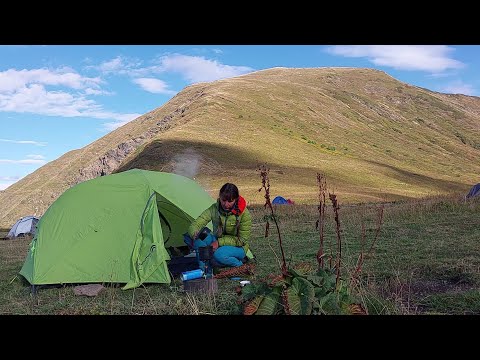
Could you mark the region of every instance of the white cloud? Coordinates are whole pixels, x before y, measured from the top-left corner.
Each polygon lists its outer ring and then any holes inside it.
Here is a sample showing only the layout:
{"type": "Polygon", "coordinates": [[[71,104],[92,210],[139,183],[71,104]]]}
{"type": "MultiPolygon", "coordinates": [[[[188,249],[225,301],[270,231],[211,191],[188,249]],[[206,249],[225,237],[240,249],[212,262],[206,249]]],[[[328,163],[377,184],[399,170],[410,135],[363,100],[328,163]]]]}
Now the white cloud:
{"type": "Polygon", "coordinates": [[[40,142],[29,140],[16,140],[4,139],[0,139],[0,142],[6,142],[20,144],[30,144],[38,146],[45,146],[48,144],[45,142],[40,142]]]}
{"type": "Polygon", "coordinates": [[[99,67],[100,70],[104,72],[111,72],[118,71],[124,68],[124,62],[121,57],[116,57],[116,58],[106,62],[103,62],[99,67]]]}
{"type": "MultiPolygon", "coordinates": [[[[99,88],[104,81],[97,77],[93,78],[82,76],[70,68],[65,67],[53,70],[45,69],[22,70],[10,69],[6,71],[0,72],[0,111],[8,112],[29,113],[52,116],[75,117],[90,117],[102,119],[111,119],[123,121],[127,118],[131,118],[132,114],[120,114],[103,110],[101,105],[86,97],[87,95],[112,94],[99,88]],[[83,90],[84,94],[68,92],[64,90],[47,90],[45,86],[53,86],[64,87],[77,90],[83,90]]],[[[114,64],[109,67],[114,69],[114,64]]]]}
{"type": "Polygon", "coordinates": [[[138,79],[133,79],[132,81],[137,84],[143,89],[149,92],[154,93],[168,94],[171,95],[175,94],[177,92],[167,89],[168,85],[163,81],[158,79],[152,78],[136,78],[138,79]]]}
{"type": "Polygon", "coordinates": [[[41,160],[39,159],[44,159],[46,158],[42,155],[34,154],[29,154],[31,155],[26,155],[27,158],[32,159],[41,160]]]}
{"type": "MultiPolygon", "coordinates": [[[[143,67],[141,61],[120,56],[102,63],[97,66],[89,66],[86,68],[95,69],[105,74],[127,75],[134,78],[134,82],[140,85],[144,90],[156,93],[174,94],[175,92],[167,89],[168,85],[162,81],[157,79],[153,79],[148,75],[170,72],[175,73],[179,73],[188,81],[192,83],[197,82],[206,82],[231,77],[237,76],[256,70],[252,68],[244,66],[234,66],[222,64],[215,60],[210,60],[200,56],[190,56],[178,54],[171,54],[159,58],[158,65],[143,67]],[[156,84],[153,80],[159,81],[156,84]]],[[[218,55],[224,52],[219,49],[211,50],[218,55]]],[[[196,50],[206,52],[205,48],[196,50]]]]}
{"type": "Polygon", "coordinates": [[[14,182],[20,179],[22,177],[18,176],[0,176],[0,180],[1,182],[8,181],[14,181],[14,182]]]}
{"type": "Polygon", "coordinates": [[[471,95],[475,95],[475,91],[472,85],[464,83],[461,80],[450,83],[442,88],[442,91],[446,93],[457,94],[471,95]]]}
{"type": "Polygon", "coordinates": [[[116,129],[137,118],[143,114],[126,114],[123,116],[118,118],[118,121],[114,122],[111,122],[103,124],[105,129],[108,131],[111,131],[116,129]]]}
{"type": "Polygon", "coordinates": [[[120,56],[117,57],[108,61],[104,62],[97,66],[87,66],[87,68],[92,68],[97,70],[105,74],[119,74],[126,75],[130,74],[140,67],[143,63],[139,60],[137,60],[120,56]]]}
{"type": "Polygon", "coordinates": [[[47,162],[45,160],[37,159],[26,159],[18,160],[4,159],[0,159],[0,164],[4,163],[7,164],[25,164],[30,165],[34,164],[41,165],[45,164],[47,162]]]}
{"type": "Polygon", "coordinates": [[[61,91],[47,91],[42,85],[36,84],[19,89],[13,94],[5,95],[0,93],[0,111],[27,112],[49,115],[72,116],[80,116],[82,110],[86,110],[96,106],[94,101],[85,98],[81,96],[76,97],[69,93],[61,91]]]}
{"type": "Polygon", "coordinates": [[[92,78],[84,77],[68,68],[62,68],[54,70],[43,69],[23,70],[10,69],[0,73],[0,94],[6,94],[15,92],[25,87],[30,84],[35,84],[55,86],[62,86],[74,89],[82,89],[90,87],[97,88],[103,81],[99,78],[92,78]]]}
{"type": "Polygon", "coordinates": [[[156,67],[152,67],[151,70],[155,72],[175,72],[179,73],[187,80],[193,83],[198,82],[206,82],[237,76],[254,71],[252,68],[244,66],[232,66],[222,64],[215,60],[208,60],[203,57],[189,56],[178,54],[173,54],[171,55],[160,57],[160,65],[156,67]]]}
{"type": "Polygon", "coordinates": [[[445,71],[449,69],[458,69],[466,66],[463,63],[450,57],[449,54],[456,49],[443,45],[355,45],[353,46],[332,46],[327,48],[327,52],[334,55],[338,55],[348,57],[366,57],[371,62],[379,66],[387,66],[402,70],[416,70],[436,73],[445,71]]]}
{"type": "Polygon", "coordinates": [[[439,73],[435,73],[427,74],[425,77],[434,79],[438,79],[450,77],[454,76],[458,73],[455,71],[444,71],[446,72],[439,73]]]}
{"type": "Polygon", "coordinates": [[[113,95],[116,93],[103,90],[94,89],[90,88],[88,88],[84,90],[84,91],[86,95],[113,95]]]}
{"type": "Polygon", "coordinates": [[[119,114],[111,112],[93,112],[88,114],[89,116],[102,119],[114,119],[117,121],[123,122],[125,123],[133,120],[140,116],[144,115],[142,114],[135,113],[123,114],[119,114]]]}
{"type": "Polygon", "coordinates": [[[128,123],[130,121],[119,121],[117,122],[112,122],[106,123],[104,124],[104,128],[108,131],[112,131],[128,123]]]}
{"type": "Polygon", "coordinates": [[[94,101],[89,99],[82,95],[76,95],[61,91],[47,91],[42,85],[34,84],[27,87],[22,88],[13,94],[0,94],[0,111],[8,111],[22,113],[32,113],[52,116],[75,117],[91,117],[101,119],[113,119],[122,121],[137,114],[122,114],[106,111],[104,111],[100,105],[94,101]]]}
{"type": "MultiPolygon", "coordinates": [[[[101,104],[87,97],[91,95],[112,95],[112,93],[103,90],[99,87],[104,82],[98,77],[84,77],[68,67],[53,69],[18,70],[12,69],[0,72],[0,111],[6,112],[31,113],[42,115],[68,117],[88,117],[100,119],[111,119],[116,121],[105,124],[106,129],[114,129],[132,120],[142,114],[123,114],[104,110],[101,104]],[[50,86],[63,87],[52,90],[50,86]],[[78,91],[69,93],[68,89],[73,89],[78,91]]],[[[141,61],[120,56],[95,66],[86,66],[99,70],[105,74],[121,74],[133,77],[132,81],[148,92],[175,95],[176,91],[168,89],[168,84],[161,80],[147,76],[151,74],[170,72],[179,73],[190,82],[209,81],[240,75],[255,70],[244,66],[231,66],[222,64],[214,60],[210,60],[199,57],[174,54],[160,58],[160,65],[149,67],[141,67],[141,61]]]]}
{"type": "MultiPolygon", "coordinates": [[[[89,68],[94,68],[106,74],[112,73],[126,75],[136,78],[142,78],[149,79],[148,75],[168,72],[179,73],[190,82],[206,82],[241,75],[255,70],[245,66],[232,66],[222,64],[215,60],[210,60],[200,56],[190,56],[178,54],[171,54],[159,58],[159,65],[146,67],[142,67],[140,61],[123,57],[118,57],[103,63],[98,66],[89,66],[89,68]]],[[[145,85],[145,90],[153,92],[146,87],[150,86],[154,89],[159,85],[145,85]]],[[[219,48],[212,50],[217,54],[223,53],[219,48]]]]}

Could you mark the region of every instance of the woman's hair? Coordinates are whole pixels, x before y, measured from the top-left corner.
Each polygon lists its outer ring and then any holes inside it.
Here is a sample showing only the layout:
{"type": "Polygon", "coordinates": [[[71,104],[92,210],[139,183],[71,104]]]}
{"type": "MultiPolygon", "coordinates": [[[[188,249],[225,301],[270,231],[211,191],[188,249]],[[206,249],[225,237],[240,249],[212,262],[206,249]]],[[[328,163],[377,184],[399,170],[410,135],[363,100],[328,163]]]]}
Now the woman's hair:
{"type": "Polygon", "coordinates": [[[239,191],[236,185],[235,185],[231,183],[225,183],[221,188],[219,192],[219,198],[223,200],[231,201],[236,200],[239,198],[239,191]]]}

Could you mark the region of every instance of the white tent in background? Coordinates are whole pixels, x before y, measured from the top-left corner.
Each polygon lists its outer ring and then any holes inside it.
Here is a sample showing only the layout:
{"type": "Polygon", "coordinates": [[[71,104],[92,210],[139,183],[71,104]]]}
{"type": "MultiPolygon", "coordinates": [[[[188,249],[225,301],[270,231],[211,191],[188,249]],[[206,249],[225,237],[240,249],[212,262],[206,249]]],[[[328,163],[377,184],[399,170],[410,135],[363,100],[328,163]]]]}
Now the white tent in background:
{"type": "Polygon", "coordinates": [[[14,238],[20,236],[30,235],[34,236],[36,231],[36,226],[39,220],[39,218],[32,216],[27,216],[20,219],[16,222],[8,233],[7,238],[14,238]]]}

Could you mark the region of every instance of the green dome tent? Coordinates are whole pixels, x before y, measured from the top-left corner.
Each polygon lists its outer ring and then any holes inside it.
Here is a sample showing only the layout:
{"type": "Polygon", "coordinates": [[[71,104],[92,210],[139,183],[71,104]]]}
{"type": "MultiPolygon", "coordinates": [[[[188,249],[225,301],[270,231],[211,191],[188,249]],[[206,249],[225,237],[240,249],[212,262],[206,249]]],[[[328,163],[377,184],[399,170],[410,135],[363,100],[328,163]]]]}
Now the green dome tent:
{"type": "Polygon", "coordinates": [[[171,279],[166,262],[171,259],[165,248],[184,245],[182,234],[186,232],[191,221],[214,202],[210,195],[191,179],[175,174],[134,169],[120,173],[99,177],[78,184],[64,192],[47,210],[37,225],[37,232],[31,243],[25,262],[20,272],[32,285],[49,284],[109,282],[114,283],[126,283],[123,289],[134,288],[145,282],[150,283],[170,283],[171,279]]]}

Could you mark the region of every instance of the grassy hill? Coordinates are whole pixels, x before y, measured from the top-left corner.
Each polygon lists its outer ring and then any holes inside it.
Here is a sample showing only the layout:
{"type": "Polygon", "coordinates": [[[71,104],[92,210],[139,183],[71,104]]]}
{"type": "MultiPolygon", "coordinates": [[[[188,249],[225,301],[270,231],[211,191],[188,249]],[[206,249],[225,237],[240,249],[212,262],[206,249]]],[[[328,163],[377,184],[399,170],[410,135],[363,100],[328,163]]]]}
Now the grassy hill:
{"type": "Polygon", "coordinates": [[[229,79],[189,86],[162,106],[140,117],[81,149],[72,151],[45,165],[0,193],[0,226],[9,227],[21,216],[33,214],[41,215],[62,192],[79,182],[105,174],[136,168],[174,172],[194,178],[214,196],[221,185],[228,181],[235,182],[250,203],[262,203],[264,199],[259,191],[257,165],[265,162],[269,167],[272,181],[271,196],[282,195],[299,203],[312,204],[317,202],[316,172],[323,172],[329,180],[329,186],[345,203],[389,201],[447,194],[465,194],[471,186],[479,181],[480,163],[480,97],[441,94],[401,82],[381,71],[357,68],[273,68],[229,79]]]}

